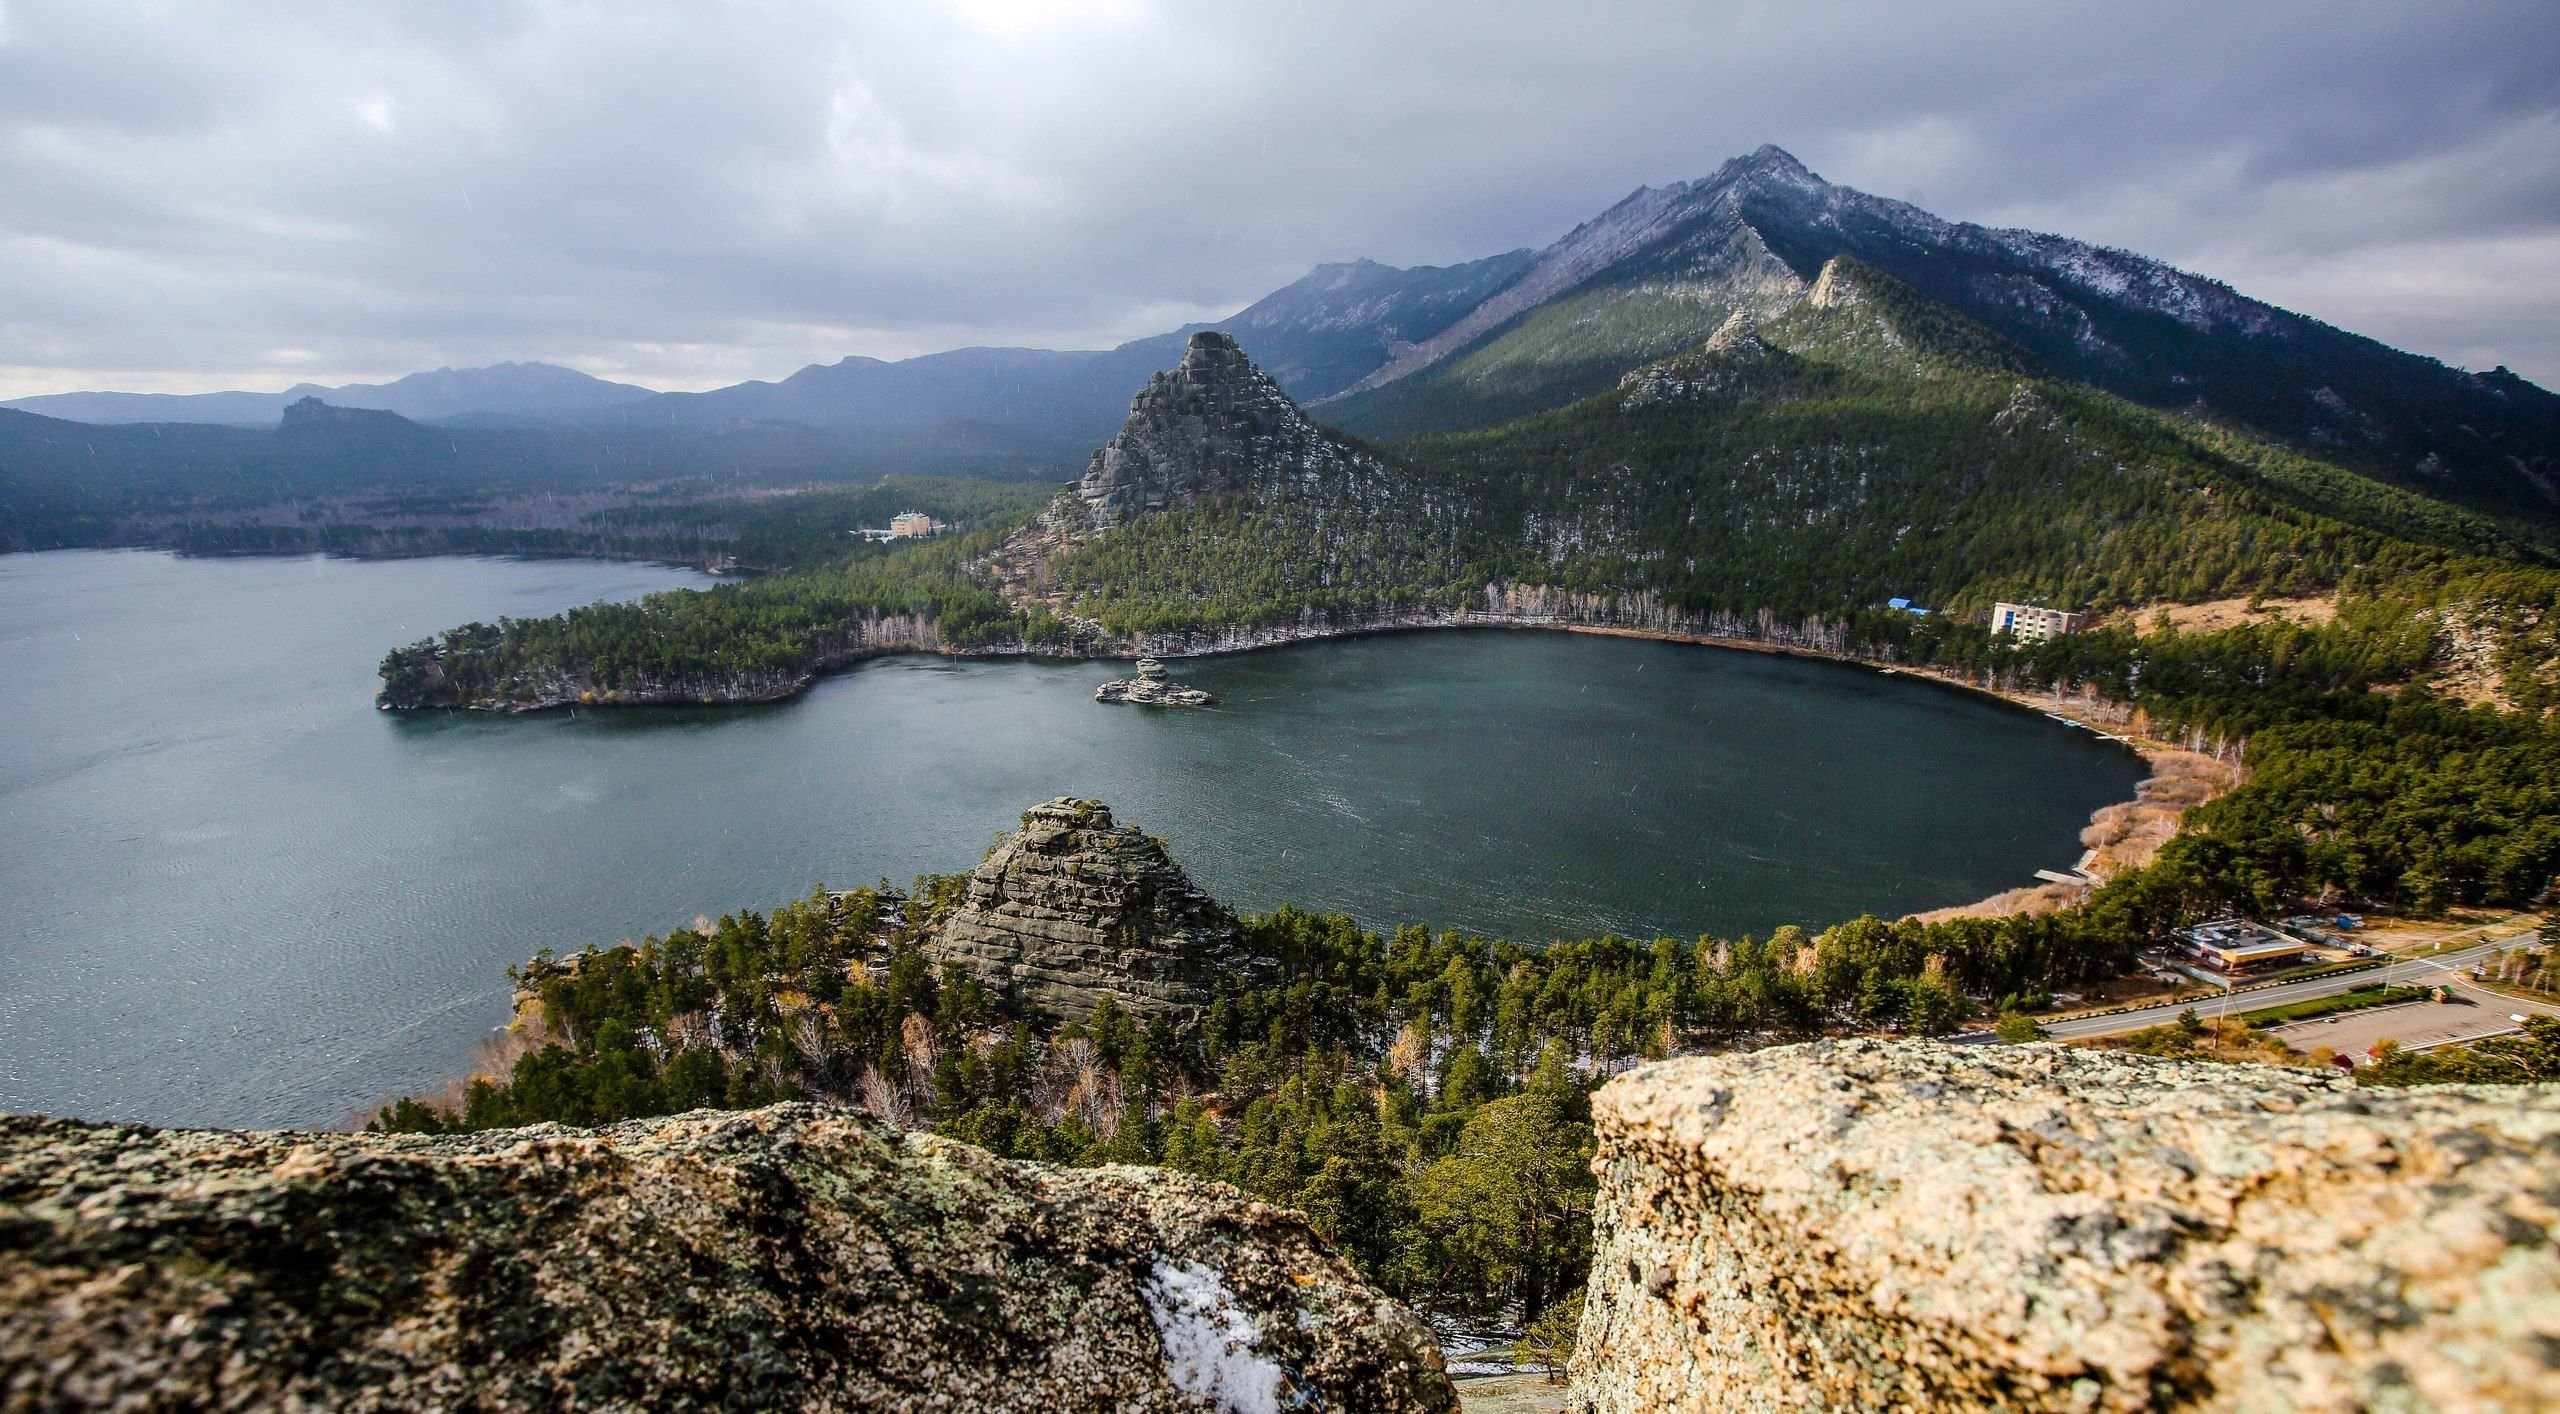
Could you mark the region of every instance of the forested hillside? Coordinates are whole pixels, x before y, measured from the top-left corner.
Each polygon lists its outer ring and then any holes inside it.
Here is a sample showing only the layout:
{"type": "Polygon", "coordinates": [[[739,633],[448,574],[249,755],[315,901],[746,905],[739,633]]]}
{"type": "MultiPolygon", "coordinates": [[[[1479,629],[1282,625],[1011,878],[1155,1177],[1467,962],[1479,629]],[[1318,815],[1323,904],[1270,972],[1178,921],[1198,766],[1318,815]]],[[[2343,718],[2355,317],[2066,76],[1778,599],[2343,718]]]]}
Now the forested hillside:
{"type": "Polygon", "coordinates": [[[2473,513],[2231,433],[2204,428],[2041,374],[2025,352],[1884,277],[1844,260],[1793,310],[1760,327],[1739,316],[1697,350],[1647,367],[1576,406],[1487,430],[1399,444],[1366,479],[1292,479],[1284,493],[1201,497],[1060,551],[1043,568],[1057,608],[1124,637],[1237,623],[1279,625],[1478,604],[1492,582],[1660,604],[1665,615],[1747,625],[1760,615],[1832,626],[1828,644],[1903,659],[1915,625],[1883,604],[1896,597],[1977,621],[1997,598],[2023,599],[2097,614],[2171,601],[2336,594],[2392,607],[2357,622],[2448,613],[2496,622],[2482,637],[2517,700],[2546,700],[2559,580],[2544,549],[2473,513]]]}

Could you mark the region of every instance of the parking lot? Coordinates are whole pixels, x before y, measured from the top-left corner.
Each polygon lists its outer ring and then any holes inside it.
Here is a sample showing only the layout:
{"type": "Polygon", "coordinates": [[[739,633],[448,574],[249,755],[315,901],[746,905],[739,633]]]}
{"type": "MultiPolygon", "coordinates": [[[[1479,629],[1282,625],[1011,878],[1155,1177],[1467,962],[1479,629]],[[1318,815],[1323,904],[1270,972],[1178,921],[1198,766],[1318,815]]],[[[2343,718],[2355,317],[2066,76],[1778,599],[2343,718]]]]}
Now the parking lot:
{"type": "Polygon", "coordinates": [[[2406,1050],[2446,1044],[2516,1029],[2509,1015],[2525,1011],[2523,1004],[2509,1004],[2508,999],[2464,991],[2456,994],[2464,999],[2449,1003],[2419,1002],[2302,1021],[2271,1029],[2274,1034],[2296,1050],[2305,1051],[2321,1046],[2360,1057],[2383,1040],[2394,1040],[2406,1050]]]}

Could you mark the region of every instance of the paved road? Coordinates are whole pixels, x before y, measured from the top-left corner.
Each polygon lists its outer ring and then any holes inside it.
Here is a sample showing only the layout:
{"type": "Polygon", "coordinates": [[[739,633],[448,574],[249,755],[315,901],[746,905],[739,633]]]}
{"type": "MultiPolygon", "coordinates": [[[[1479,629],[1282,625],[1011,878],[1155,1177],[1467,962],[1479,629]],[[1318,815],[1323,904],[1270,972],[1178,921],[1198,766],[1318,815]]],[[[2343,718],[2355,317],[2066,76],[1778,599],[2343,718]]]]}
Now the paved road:
{"type": "MultiPolygon", "coordinates": [[[[2055,1039],[2079,1039],[2130,1032],[2174,1021],[2180,1013],[2191,1008],[2204,1018],[2238,1014],[2255,1009],[2338,994],[2354,987],[2385,980],[2384,968],[2372,968],[2221,996],[2206,996],[2119,1013],[2046,1023],[2046,1029],[2055,1039]]],[[[2387,973],[2392,985],[2428,985],[2461,979],[2450,975],[2516,940],[2505,939],[2394,960],[2387,973]]],[[[2509,1011],[2545,1011],[2560,1014],[2560,1010],[2480,991],[2480,997],[2503,1008],[2495,1014],[2502,1017],[2509,1011]]],[[[1997,1040],[1988,1033],[1971,1033],[1950,1039],[1981,1044],[1997,1040]]]]}

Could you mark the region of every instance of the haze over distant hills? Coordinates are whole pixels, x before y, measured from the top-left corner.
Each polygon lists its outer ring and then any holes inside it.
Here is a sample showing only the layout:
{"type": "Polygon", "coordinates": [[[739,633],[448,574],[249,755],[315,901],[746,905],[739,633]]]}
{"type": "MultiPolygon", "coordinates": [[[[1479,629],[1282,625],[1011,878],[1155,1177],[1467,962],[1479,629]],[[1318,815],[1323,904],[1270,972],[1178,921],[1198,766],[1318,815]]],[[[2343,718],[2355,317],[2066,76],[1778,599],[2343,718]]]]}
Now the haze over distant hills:
{"type": "MultiPolygon", "coordinates": [[[[2560,513],[2560,398],[2503,370],[2468,373],[2237,294],[2224,284],[2133,254],[2056,236],[1945,221],[1911,205],[1825,182],[1780,148],[1764,147],[1699,180],[1640,190],[1542,250],[1521,250],[1455,266],[1400,269],[1366,261],[1323,266],[1220,323],[1291,396],[1358,434],[1390,438],[1474,428],[1563,405],[1606,388],[1634,367],[1703,343],[1736,310],[1769,317],[1794,303],[1830,257],[1850,254],[1999,332],[2055,372],[2136,401],[2225,421],[2485,511],[2546,521],[2560,513]]],[[[87,393],[23,399],[6,406],[75,420],[269,422],[300,395],[450,423],[542,421],[640,429],[787,421],[864,437],[901,437],[955,425],[1024,454],[1074,458],[1117,428],[1133,388],[1179,359],[1191,327],[1100,351],[968,348],[891,362],[859,357],[707,392],[659,394],[536,363],[419,374],[384,385],[182,396],[87,393]]]]}
{"type": "Polygon", "coordinates": [[[22,398],[0,406],[66,420],[102,424],[186,422],[252,426],[275,426],[286,408],[306,397],[318,397],[332,406],[390,411],[419,422],[456,420],[499,426],[511,421],[562,422],[655,396],[654,390],[596,378],[572,369],[540,362],[511,362],[478,368],[437,370],[412,374],[389,383],[324,386],[305,382],[279,393],[233,391],[188,395],[105,392],[79,392],[22,398]]]}

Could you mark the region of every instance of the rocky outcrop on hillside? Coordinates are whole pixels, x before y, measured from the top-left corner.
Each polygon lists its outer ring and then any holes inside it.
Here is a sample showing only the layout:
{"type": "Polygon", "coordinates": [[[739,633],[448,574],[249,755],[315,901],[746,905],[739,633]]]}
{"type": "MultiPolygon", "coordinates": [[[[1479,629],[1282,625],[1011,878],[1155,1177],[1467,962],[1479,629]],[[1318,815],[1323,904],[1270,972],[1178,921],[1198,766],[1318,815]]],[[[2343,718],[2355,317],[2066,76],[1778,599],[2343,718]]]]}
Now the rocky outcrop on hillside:
{"type": "Polygon", "coordinates": [[[1109,809],[1098,802],[1061,798],[1025,811],[1020,831],[1004,840],[971,872],[963,905],[926,942],[925,951],[938,961],[966,964],[978,979],[1022,1001],[1075,1020],[1091,1016],[1106,996],[1141,1019],[1165,1016],[1184,1023],[1206,1012],[1216,989],[1251,985],[1264,963],[1250,954],[1234,914],[1198,888],[1155,838],[1115,821],[1109,809]]]}
{"type": "Polygon", "coordinates": [[[1130,417],[1116,436],[1093,454],[1084,476],[1051,513],[1050,520],[1067,532],[1108,529],[1145,512],[1167,510],[1222,492],[1281,490],[1291,479],[1314,483],[1368,457],[1311,421],[1226,333],[1204,331],[1194,334],[1177,368],[1155,374],[1132,401],[1130,417]]]}
{"type": "Polygon", "coordinates": [[[1295,1214],[1267,1208],[1222,1185],[1142,1168],[1075,1170],[1020,1163],[811,1105],[701,1113],[582,1131],[553,1126],[446,1137],[195,1132],[0,1117],[0,1405],[9,1408],[686,1408],[1090,1411],[1455,1409],[1430,1332],[1406,1310],[1364,1287],[1295,1214]]]}
{"type": "Polygon", "coordinates": [[[1630,411],[1689,398],[1721,396],[1738,402],[1751,399],[1780,400],[1796,393],[1809,372],[1803,361],[1766,343],[1747,311],[1737,309],[1696,352],[1642,366],[1619,379],[1621,410],[1630,411]]]}
{"type": "Polygon", "coordinates": [[[2049,1046],[1986,1048],[1850,1040],[1642,1066],[1595,1095],[1600,1177],[1594,1266],[1569,1405],[1584,1414],[1643,1410],[1955,1408],[2512,1409],[2560,1407],[2560,1193],[2550,1182],[2550,1156],[2560,1148],[2560,1089],[2358,1091],[2346,1079],[2279,1068],[2172,1062],[2049,1046]]]}

